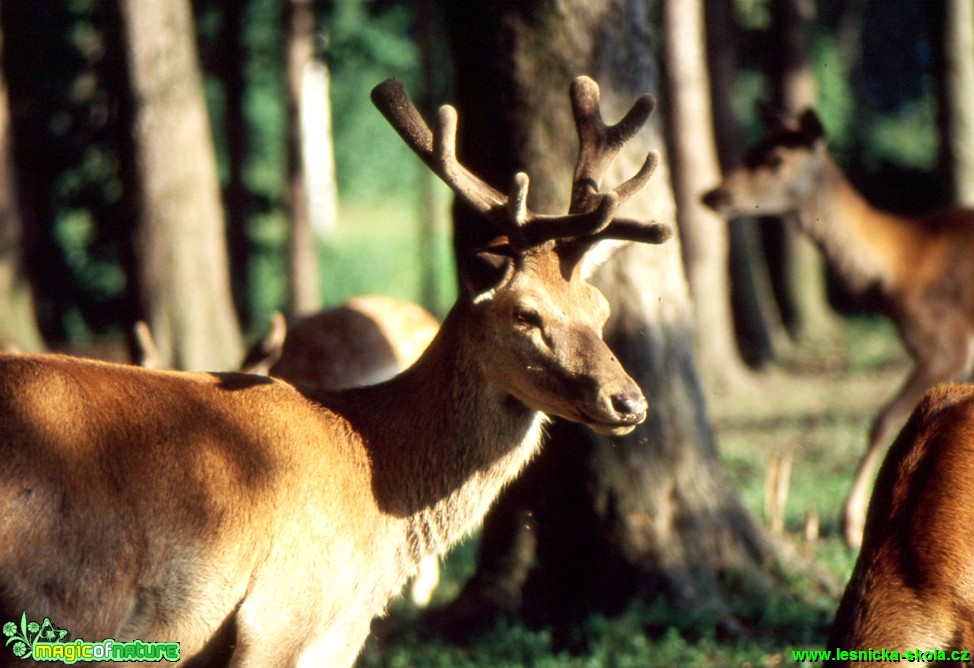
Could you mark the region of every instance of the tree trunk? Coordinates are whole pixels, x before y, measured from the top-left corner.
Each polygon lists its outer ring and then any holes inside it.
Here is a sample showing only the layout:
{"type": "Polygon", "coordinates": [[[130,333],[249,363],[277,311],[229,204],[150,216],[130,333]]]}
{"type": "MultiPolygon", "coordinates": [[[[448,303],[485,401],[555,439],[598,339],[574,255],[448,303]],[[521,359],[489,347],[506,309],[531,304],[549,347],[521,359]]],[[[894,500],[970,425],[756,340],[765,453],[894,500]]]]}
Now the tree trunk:
{"type": "Polygon", "coordinates": [[[971,101],[974,97],[974,4],[968,0],[946,0],[943,10],[943,50],[944,74],[942,84],[942,142],[947,164],[947,171],[952,184],[955,205],[974,206],[974,123],[970,111],[971,101]]]}
{"type": "MultiPolygon", "coordinates": [[[[676,239],[662,246],[630,245],[600,270],[595,281],[611,303],[613,314],[605,330],[607,341],[649,397],[651,415],[632,435],[622,438],[601,437],[577,425],[556,421],[541,455],[509,489],[486,518],[477,573],[449,609],[434,616],[441,629],[461,633],[475,630],[498,612],[521,613],[531,620],[570,621],[596,610],[617,611],[636,598],[665,594],[684,604],[723,606],[720,574],[732,571],[756,574],[769,554],[763,535],[744,508],[717,461],[713,439],[694,364],[691,307],[676,239]]],[[[532,209],[553,212],[566,210],[577,144],[567,92],[572,78],[587,72],[601,84],[603,116],[615,123],[639,94],[658,90],[648,3],[637,0],[540,0],[518,3],[450,4],[449,27],[456,66],[456,101],[460,111],[459,152],[470,168],[506,192],[514,172],[523,169],[532,176],[532,209]]],[[[665,158],[646,190],[628,203],[623,216],[673,221],[675,211],[665,158]]],[[[605,177],[607,188],[634,174],[648,150],[663,147],[656,119],[650,131],[637,136],[605,177]]],[[[459,205],[455,208],[456,246],[461,253],[482,238],[485,225],[459,205]]]]}
{"type": "Polygon", "coordinates": [[[156,339],[163,363],[173,368],[235,368],[242,356],[242,341],[231,297],[223,214],[210,125],[204,100],[195,42],[192,14],[188,0],[120,0],[134,102],[133,121],[141,206],[136,248],[140,271],[139,279],[146,319],[156,339]]]}
{"type": "Polygon", "coordinates": [[[0,68],[0,350],[9,349],[27,352],[42,352],[45,348],[35,317],[33,295],[24,270],[23,228],[17,193],[11,142],[11,122],[8,92],[5,78],[0,68]]]}
{"type": "MultiPolygon", "coordinates": [[[[759,367],[787,351],[789,341],[775,297],[757,223],[752,218],[729,221],[731,300],[738,343],[744,358],[750,366],[759,367]]],[[[710,79],[715,139],[721,171],[725,171],[740,162],[743,152],[742,133],[731,106],[733,86],[737,70],[737,36],[733,19],[732,0],[705,0],[707,37],[706,42],[710,79]]]]}
{"type": "MultiPolygon", "coordinates": [[[[796,340],[829,336],[838,326],[836,316],[828,301],[824,259],[812,241],[798,231],[795,225],[787,224],[778,239],[782,268],[780,293],[786,301],[783,308],[790,331],[796,340]]],[[[815,0],[780,0],[771,3],[772,17],[771,34],[776,37],[772,84],[775,91],[775,102],[785,113],[796,115],[817,103],[817,92],[814,73],[809,57],[811,28],[815,15],[815,0]]]]}
{"type": "Polygon", "coordinates": [[[227,239],[233,297],[245,329],[251,325],[253,316],[250,295],[250,280],[248,268],[254,249],[247,233],[248,222],[254,207],[253,198],[245,183],[244,174],[249,148],[250,133],[245,114],[246,78],[248,55],[244,42],[244,26],[246,2],[228,2],[221,5],[222,19],[219,39],[221,44],[214,65],[218,79],[223,83],[225,100],[223,123],[224,139],[226,146],[227,173],[223,196],[227,220],[227,239]]]}
{"type": "Polygon", "coordinates": [[[720,181],[720,172],[715,145],[705,38],[704,0],[685,0],[677,3],[664,1],[662,8],[667,88],[667,118],[677,216],[689,284],[695,308],[696,356],[700,372],[711,389],[722,390],[740,386],[746,374],[735,340],[729,281],[729,237],[727,221],[702,204],[700,195],[720,181]]]}
{"type": "Polygon", "coordinates": [[[317,246],[309,215],[309,203],[302,152],[302,131],[301,114],[306,71],[313,61],[314,51],[314,19],[310,0],[289,0],[285,14],[287,25],[288,154],[289,268],[290,288],[289,311],[292,316],[305,315],[319,310],[322,306],[318,275],[317,246]]]}

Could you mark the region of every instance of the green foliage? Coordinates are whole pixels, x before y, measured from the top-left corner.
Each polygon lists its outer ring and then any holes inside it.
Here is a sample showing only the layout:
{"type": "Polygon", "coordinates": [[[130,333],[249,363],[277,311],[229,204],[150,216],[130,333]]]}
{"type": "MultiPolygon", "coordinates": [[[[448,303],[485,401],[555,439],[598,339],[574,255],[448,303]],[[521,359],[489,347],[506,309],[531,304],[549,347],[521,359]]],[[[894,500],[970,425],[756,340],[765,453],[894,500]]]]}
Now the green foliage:
{"type": "Polygon", "coordinates": [[[441,316],[445,314],[446,304],[452,304],[455,288],[450,241],[446,230],[440,230],[433,241],[433,256],[420,258],[420,243],[418,222],[419,208],[418,202],[411,207],[390,203],[365,207],[343,206],[339,225],[334,237],[327,240],[322,249],[322,292],[327,303],[336,303],[356,294],[384,294],[412,301],[419,301],[421,262],[443,268],[438,274],[435,302],[429,306],[441,316]]]}
{"type": "Polygon", "coordinates": [[[418,189],[419,165],[397,135],[371,104],[368,94],[374,85],[391,76],[402,78],[414,96],[418,94],[419,49],[409,36],[412,18],[407,4],[394,4],[379,8],[362,0],[337,0],[327,22],[329,44],[327,54],[331,72],[332,114],[339,188],[343,198],[360,201],[407,198],[418,189]]]}

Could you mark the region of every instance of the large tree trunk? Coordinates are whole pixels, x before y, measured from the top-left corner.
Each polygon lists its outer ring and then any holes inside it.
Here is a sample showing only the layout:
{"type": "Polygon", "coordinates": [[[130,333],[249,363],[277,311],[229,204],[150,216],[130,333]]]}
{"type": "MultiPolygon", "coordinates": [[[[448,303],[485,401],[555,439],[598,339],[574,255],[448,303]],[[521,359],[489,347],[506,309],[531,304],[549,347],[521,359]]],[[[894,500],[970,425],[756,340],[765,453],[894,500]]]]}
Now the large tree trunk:
{"type": "Polygon", "coordinates": [[[14,174],[11,140],[11,123],[9,99],[5,76],[0,68],[0,349],[14,349],[29,352],[42,352],[45,347],[36,322],[32,292],[24,268],[23,229],[14,174]]]}
{"type": "MultiPolygon", "coordinates": [[[[827,336],[837,329],[838,323],[835,314],[828,302],[824,258],[809,238],[798,232],[795,225],[789,224],[783,229],[778,241],[782,266],[780,291],[789,328],[796,340],[827,336]]],[[[776,52],[773,58],[772,82],[776,104],[787,114],[797,115],[817,103],[817,90],[813,69],[809,57],[812,24],[815,17],[815,0],[779,0],[771,3],[772,19],[771,33],[776,39],[776,52]]]]}
{"type": "Polygon", "coordinates": [[[219,38],[221,48],[215,52],[215,62],[211,64],[223,86],[225,102],[223,120],[224,139],[226,147],[226,176],[223,197],[227,220],[227,239],[233,297],[245,329],[249,327],[253,316],[250,295],[249,264],[254,249],[247,233],[248,222],[254,207],[253,198],[246,185],[244,177],[246,160],[248,155],[250,133],[245,114],[246,73],[249,60],[244,41],[244,25],[246,2],[228,2],[221,5],[222,18],[219,38]]]}
{"type": "Polygon", "coordinates": [[[178,368],[235,368],[242,356],[242,341],[231,297],[224,224],[210,125],[204,100],[195,42],[192,14],[188,0],[120,0],[134,102],[134,132],[141,205],[136,251],[140,269],[139,279],[146,319],[153,332],[164,364],[178,368]]]}
{"type": "MultiPolygon", "coordinates": [[[[477,573],[454,604],[437,618],[458,631],[471,631],[497,612],[519,612],[534,620],[574,619],[595,610],[617,611],[635,598],[665,594],[682,603],[722,605],[721,572],[758,573],[769,552],[762,535],[719,466],[694,363],[692,313],[677,240],[662,246],[630,245],[602,269],[595,279],[613,307],[605,338],[649,398],[651,415],[630,437],[610,439],[569,423],[557,422],[541,455],[502,497],[484,525],[477,573]]],[[[552,212],[566,210],[577,143],[567,93],[573,77],[586,72],[601,84],[603,115],[614,123],[639,94],[658,90],[648,3],[637,0],[539,0],[534,2],[450,4],[449,26],[457,70],[456,99],[460,112],[459,150],[463,161],[505,192],[516,169],[532,175],[532,209],[552,212]]],[[[674,203],[665,160],[645,191],[626,205],[627,216],[674,221],[674,203]]],[[[663,148],[657,120],[652,128],[635,139],[606,176],[606,186],[614,186],[635,172],[647,150],[663,148]]],[[[460,253],[478,241],[485,225],[460,206],[455,209],[456,243],[460,253]]]]}
{"type": "MultiPolygon", "coordinates": [[[[773,291],[767,262],[761,242],[760,230],[753,219],[738,219],[729,222],[731,300],[739,347],[747,363],[758,368],[787,351],[790,342],[773,291]]],[[[732,108],[732,92],[738,65],[738,36],[733,16],[733,0],[705,0],[707,51],[715,139],[721,171],[725,171],[741,161],[743,152],[742,133],[732,108]]]]}
{"type": "Polygon", "coordinates": [[[736,345],[729,284],[729,237],[727,220],[703,205],[700,195],[720,181],[720,170],[715,145],[705,35],[704,0],[663,2],[664,61],[667,83],[666,108],[677,215],[689,283],[695,307],[696,357],[700,371],[710,388],[722,390],[739,386],[746,373],[736,345]]]}

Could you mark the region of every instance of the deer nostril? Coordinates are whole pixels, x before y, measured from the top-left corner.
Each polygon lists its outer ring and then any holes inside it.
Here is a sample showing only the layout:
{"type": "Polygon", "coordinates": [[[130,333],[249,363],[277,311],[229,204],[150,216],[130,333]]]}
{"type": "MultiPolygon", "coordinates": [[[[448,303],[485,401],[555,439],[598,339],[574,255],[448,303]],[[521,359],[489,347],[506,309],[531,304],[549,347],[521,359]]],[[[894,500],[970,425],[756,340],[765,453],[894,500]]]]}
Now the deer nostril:
{"type": "Polygon", "coordinates": [[[626,416],[643,417],[647,411],[648,405],[645,397],[641,394],[618,394],[611,397],[611,403],[613,408],[618,414],[626,416]]]}

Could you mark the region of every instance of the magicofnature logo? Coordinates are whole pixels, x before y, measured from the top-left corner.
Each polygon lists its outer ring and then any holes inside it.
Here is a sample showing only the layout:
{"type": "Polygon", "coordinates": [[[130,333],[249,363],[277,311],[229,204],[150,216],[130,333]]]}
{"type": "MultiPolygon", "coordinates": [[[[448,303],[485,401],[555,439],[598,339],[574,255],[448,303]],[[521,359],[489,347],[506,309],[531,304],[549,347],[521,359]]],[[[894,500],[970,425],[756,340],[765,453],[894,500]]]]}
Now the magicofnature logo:
{"type": "Polygon", "coordinates": [[[38,662],[58,662],[68,664],[80,662],[134,661],[151,662],[167,661],[174,662],[180,659],[179,642],[145,642],[141,640],[118,642],[110,638],[97,642],[87,642],[81,639],[65,642],[68,631],[57,627],[47,617],[40,623],[28,620],[24,611],[19,624],[11,621],[3,624],[2,631],[7,639],[5,645],[10,647],[14,655],[23,659],[32,659],[38,662]]]}

